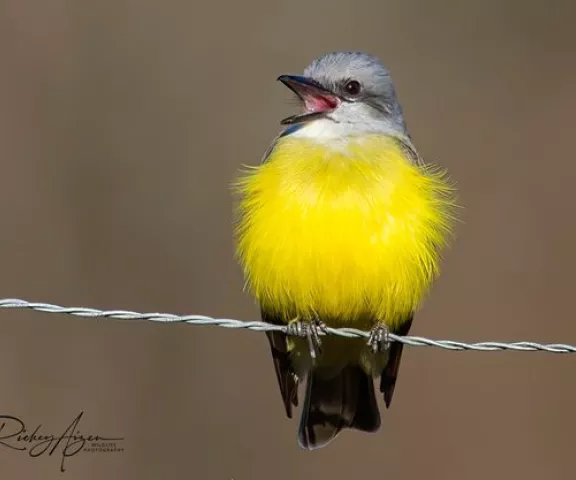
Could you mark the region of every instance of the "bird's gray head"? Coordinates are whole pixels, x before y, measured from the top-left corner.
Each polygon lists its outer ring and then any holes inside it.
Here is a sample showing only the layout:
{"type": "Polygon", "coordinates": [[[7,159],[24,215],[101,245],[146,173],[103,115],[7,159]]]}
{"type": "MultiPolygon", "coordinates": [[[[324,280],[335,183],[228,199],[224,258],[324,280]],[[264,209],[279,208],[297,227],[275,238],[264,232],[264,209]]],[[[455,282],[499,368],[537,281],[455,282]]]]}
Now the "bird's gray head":
{"type": "Polygon", "coordinates": [[[397,100],[396,92],[388,70],[373,56],[356,52],[339,52],[327,54],[313,61],[304,71],[303,76],[283,75],[277,78],[296,93],[303,103],[304,112],[284,119],[282,124],[309,124],[304,127],[311,127],[315,124],[314,130],[323,134],[336,136],[374,132],[379,132],[406,135],[406,128],[401,107],[397,100]]]}

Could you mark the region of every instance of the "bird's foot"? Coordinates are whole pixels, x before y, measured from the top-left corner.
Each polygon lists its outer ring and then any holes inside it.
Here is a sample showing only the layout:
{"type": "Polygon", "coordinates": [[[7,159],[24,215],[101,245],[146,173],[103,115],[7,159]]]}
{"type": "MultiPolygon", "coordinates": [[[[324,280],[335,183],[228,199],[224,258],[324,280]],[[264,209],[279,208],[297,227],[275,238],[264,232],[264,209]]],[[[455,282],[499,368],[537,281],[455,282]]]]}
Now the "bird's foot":
{"type": "Polygon", "coordinates": [[[390,332],[388,327],[383,323],[379,323],[370,330],[370,334],[368,340],[368,344],[374,354],[381,353],[385,351],[389,348],[390,344],[389,334],[390,332]]]}
{"type": "Polygon", "coordinates": [[[290,321],[287,326],[287,332],[288,334],[308,339],[310,355],[313,361],[322,353],[320,336],[327,333],[327,325],[316,316],[313,320],[302,320],[298,317],[290,321]]]}

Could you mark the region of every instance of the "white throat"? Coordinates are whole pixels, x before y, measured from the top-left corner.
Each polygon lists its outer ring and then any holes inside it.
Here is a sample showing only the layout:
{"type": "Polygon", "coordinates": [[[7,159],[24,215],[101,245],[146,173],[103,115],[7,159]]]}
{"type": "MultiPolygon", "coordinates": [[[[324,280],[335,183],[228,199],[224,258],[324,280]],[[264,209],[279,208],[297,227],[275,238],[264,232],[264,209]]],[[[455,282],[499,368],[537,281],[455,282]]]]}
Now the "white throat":
{"type": "Polygon", "coordinates": [[[289,135],[294,138],[305,138],[335,148],[340,148],[348,143],[351,138],[360,139],[366,135],[378,134],[383,135],[398,136],[402,134],[388,122],[354,122],[336,121],[328,117],[314,120],[301,126],[289,135]]]}

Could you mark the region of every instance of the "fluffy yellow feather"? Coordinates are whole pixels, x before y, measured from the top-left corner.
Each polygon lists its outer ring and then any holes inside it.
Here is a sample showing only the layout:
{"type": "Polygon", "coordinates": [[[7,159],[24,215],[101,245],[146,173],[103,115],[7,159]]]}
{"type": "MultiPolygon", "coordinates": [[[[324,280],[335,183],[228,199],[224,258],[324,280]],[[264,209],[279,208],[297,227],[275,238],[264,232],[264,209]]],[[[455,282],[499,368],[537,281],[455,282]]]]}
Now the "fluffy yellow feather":
{"type": "Polygon", "coordinates": [[[393,328],[421,304],[438,270],[440,251],[445,244],[452,224],[453,191],[442,170],[414,165],[394,138],[382,135],[372,135],[350,139],[334,148],[302,138],[283,137],[279,140],[265,163],[246,172],[237,185],[241,198],[236,226],[237,252],[247,280],[247,288],[265,309],[278,315],[287,322],[295,318],[312,318],[316,314],[329,325],[372,325],[379,320],[393,328]]]}

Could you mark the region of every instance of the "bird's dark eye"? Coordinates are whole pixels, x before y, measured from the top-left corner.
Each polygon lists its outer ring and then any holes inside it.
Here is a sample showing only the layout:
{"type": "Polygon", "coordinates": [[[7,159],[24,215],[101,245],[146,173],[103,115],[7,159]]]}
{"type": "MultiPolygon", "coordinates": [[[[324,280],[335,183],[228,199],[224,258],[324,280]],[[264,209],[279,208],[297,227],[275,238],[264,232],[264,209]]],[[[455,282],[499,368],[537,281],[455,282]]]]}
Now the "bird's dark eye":
{"type": "Polygon", "coordinates": [[[354,96],[358,95],[360,93],[361,87],[359,82],[355,80],[349,80],[345,85],[345,90],[349,95],[354,96]]]}

